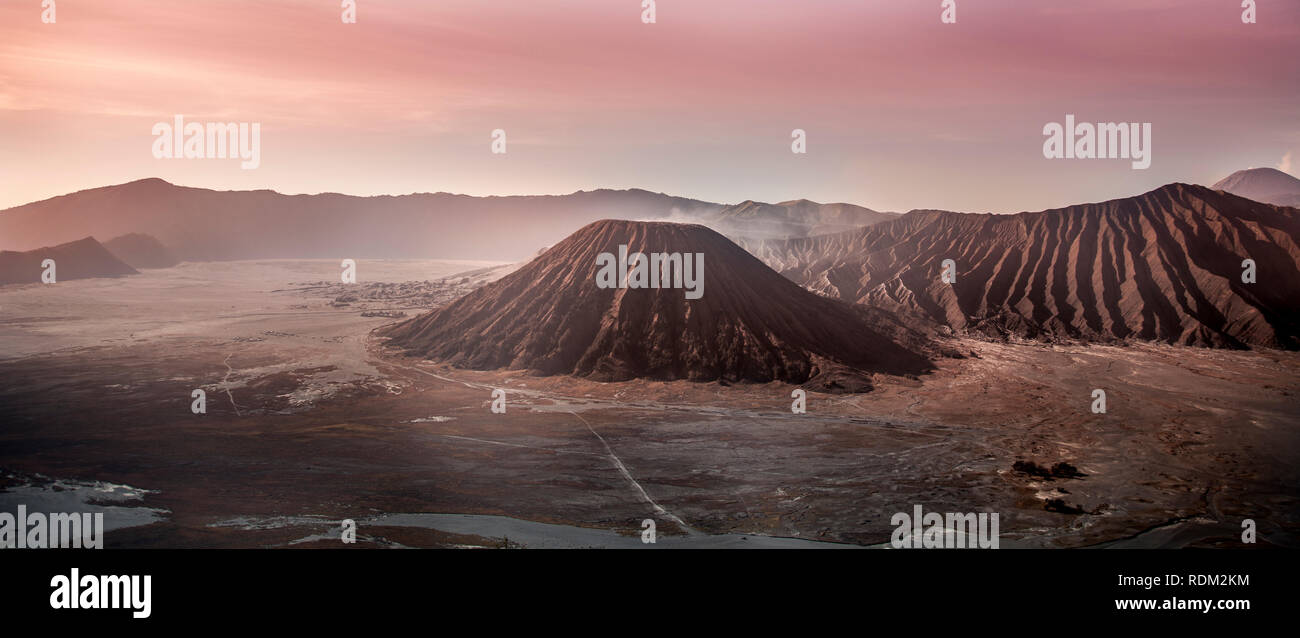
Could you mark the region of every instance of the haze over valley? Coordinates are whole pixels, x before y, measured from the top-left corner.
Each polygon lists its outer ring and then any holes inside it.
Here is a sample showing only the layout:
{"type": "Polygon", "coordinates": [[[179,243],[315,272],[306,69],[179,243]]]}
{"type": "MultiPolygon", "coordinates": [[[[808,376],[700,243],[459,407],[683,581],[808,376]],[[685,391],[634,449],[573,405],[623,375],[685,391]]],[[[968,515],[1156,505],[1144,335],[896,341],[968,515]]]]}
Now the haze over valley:
{"type": "Polygon", "coordinates": [[[1236,542],[1242,517],[1259,521],[1262,544],[1294,547],[1300,522],[1293,485],[1300,484],[1300,301],[1300,210],[1228,192],[1231,188],[1288,202],[1287,181],[1247,170],[1214,188],[1176,183],[1121,199],[1009,216],[924,210],[887,214],[856,205],[808,202],[718,204],[637,190],[580,192],[562,196],[478,198],[441,193],[375,197],[210,191],[149,179],[75,193],[0,212],[0,321],[0,435],[5,494],[54,500],[55,486],[101,481],[132,493],[107,541],[110,547],[332,547],[342,519],[360,520],[366,547],[638,547],[642,520],[654,519],[667,547],[873,547],[890,542],[889,511],[999,511],[1004,547],[1218,547],[1236,542]],[[701,254],[697,299],[680,287],[599,286],[600,254],[701,254]],[[1094,410],[1097,389],[1105,390],[1105,411],[1094,410]]]}

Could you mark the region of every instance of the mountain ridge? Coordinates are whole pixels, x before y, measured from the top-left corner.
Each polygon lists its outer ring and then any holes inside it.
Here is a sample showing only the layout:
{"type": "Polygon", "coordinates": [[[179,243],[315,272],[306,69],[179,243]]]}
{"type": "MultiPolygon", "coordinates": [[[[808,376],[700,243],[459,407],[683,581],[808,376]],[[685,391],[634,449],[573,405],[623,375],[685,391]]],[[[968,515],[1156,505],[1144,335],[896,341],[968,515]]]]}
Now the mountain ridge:
{"type": "Polygon", "coordinates": [[[78,191],[0,211],[0,247],[18,250],[68,241],[87,234],[112,237],[135,233],[151,235],[182,260],[199,261],[271,258],[460,258],[514,260],[531,256],[536,246],[554,244],[565,236],[564,232],[604,218],[682,221],[706,224],[738,238],[766,223],[768,235],[797,236],[833,231],[873,222],[886,214],[847,204],[820,204],[802,199],[776,205],[754,203],[774,212],[770,219],[734,219],[728,211],[736,207],[633,188],[581,190],[561,195],[515,195],[482,197],[444,192],[359,196],[338,193],[282,194],[272,190],[217,190],[177,185],[156,177],[78,191]]]}
{"type": "Polygon", "coordinates": [[[138,273],[138,271],[117,258],[93,237],[85,237],[78,240],[28,251],[0,251],[0,284],[13,284],[42,283],[43,263],[46,259],[54,260],[54,273],[56,282],[80,279],[124,276],[138,273]]]}
{"type": "Polygon", "coordinates": [[[753,247],[754,253],[779,272],[810,289],[845,300],[892,310],[917,312],[953,330],[1003,338],[1072,339],[1107,342],[1134,339],[1219,347],[1300,347],[1300,215],[1300,210],[1266,204],[1196,185],[1175,183],[1132,197],[1013,215],[912,211],[895,220],[859,230],[813,238],[769,242],[753,247]],[[957,281],[950,286],[939,280],[944,258],[957,262],[957,281]],[[1242,283],[1243,259],[1255,259],[1260,283],[1242,283]]]}
{"type": "Polygon", "coordinates": [[[103,243],[104,247],[117,258],[136,269],[155,269],[168,268],[176,265],[180,262],[164,245],[151,235],[140,233],[129,233],[111,239],[103,243]]]}

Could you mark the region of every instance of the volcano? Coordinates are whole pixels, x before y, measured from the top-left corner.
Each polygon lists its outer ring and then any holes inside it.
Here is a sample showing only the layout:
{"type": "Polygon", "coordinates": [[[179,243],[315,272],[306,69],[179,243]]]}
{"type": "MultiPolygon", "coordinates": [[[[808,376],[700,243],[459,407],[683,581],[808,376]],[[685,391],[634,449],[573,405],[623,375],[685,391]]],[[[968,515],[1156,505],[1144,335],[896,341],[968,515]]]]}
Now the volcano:
{"type": "Polygon", "coordinates": [[[858,231],[814,238],[762,243],[754,252],[784,275],[809,288],[846,300],[886,309],[913,310],[955,330],[997,337],[1017,336],[1051,341],[1063,338],[1102,342],[1136,339],[1190,345],[1239,348],[1257,346],[1295,349],[1300,346],[1300,210],[1261,203],[1201,186],[1173,183],[1139,196],[1038,212],[999,216],[922,210],[858,231]],[[950,258],[956,265],[957,279],[950,285],[941,281],[942,263],[950,258]],[[1255,262],[1255,282],[1244,281],[1246,259],[1255,262]]]}
{"type": "Polygon", "coordinates": [[[662,380],[786,382],[827,391],[863,391],[871,388],[871,374],[914,375],[931,370],[926,337],[886,314],[808,292],[782,276],[715,231],[701,225],[603,220],[582,228],[513,273],[441,308],[381,330],[394,346],[410,354],[472,369],[525,369],[541,375],[567,374],[605,381],[645,378],[662,380]],[[622,246],[629,252],[703,254],[702,297],[690,300],[682,288],[599,287],[597,279],[601,254],[618,255],[622,246]]]}
{"type": "Polygon", "coordinates": [[[1300,180],[1289,174],[1273,168],[1254,168],[1235,172],[1212,186],[1213,189],[1226,191],[1236,195],[1261,202],[1284,206],[1300,207],[1300,180]]]}

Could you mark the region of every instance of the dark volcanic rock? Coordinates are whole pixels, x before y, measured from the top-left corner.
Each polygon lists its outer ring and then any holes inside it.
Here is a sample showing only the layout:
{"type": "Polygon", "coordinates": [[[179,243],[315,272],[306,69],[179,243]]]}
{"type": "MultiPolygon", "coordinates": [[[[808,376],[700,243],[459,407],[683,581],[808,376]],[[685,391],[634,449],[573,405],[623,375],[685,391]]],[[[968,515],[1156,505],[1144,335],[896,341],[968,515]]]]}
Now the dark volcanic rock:
{"type": "Polygon", "coordinates": [[[888,309],[915,311],[957,331],[999,337],[1060,338],[1108,341],[1135,339],[1204,346],[1241,347],[1250,345],[1296,349],[1300,342],[1300,210],[1264,204],[1200,186],[1172,184],[1140,196],[1033,213],[986,215],[921,210],[857,231],[820,237],[762,243],[753,249],[768,264],[796,282],[841,299],[888,309]],[[957,263],[957,281],[951,285],[940,282],[942,262],[948,258],[957,263]],[[1242,283],[1243,259],[1256,261],[1257,283],[1242,283]]]}
{"type": "Polygon", "coordinates": [[[1047,480],[1052,480],[1056,478],[1082,478],[1087,476],[1071,464],[1064,462],[1058,462],[1049,468],[1032,461],[1016,461],[1013,465],[1013,471],[1047,480]]]}
{"type": "Polygon", "coordinates": [[[1080,507],[1068,504],[1062,499],[1049,499],[1045,502],[1044,507],[1047,511],[1071,515],[1077,515],[1089,513],[1089,512],[1080,507]]]}
{"type": "Polygon", "coordinates": [[[869,390],[871,373],[914,375],[931,369],[925,338],[886,314],[813,294],[785,279],[715,231],[699,225],[604,220],[586,226],[512,274],[487,285],[442,308],[383,330],[394,345],[412,354],[475,369],[526,369],[542,374],[571,374],[600,380],[657,379],[784,381],[829,391],[869,390]],[[688,301],[682,289],[603,289],[596,286],[597,255],[605,251],[616,255],[621,243],[631,252],[704,253],[703,297],[688,301]]]}
{"type": "Polygon", "coordinates": [[[88,278],[113,277],[139,273],[135,269],[116,258],[91,236],[77,241],[25,252],[0,251],[0,284],[25,283],[41,283],[42,263],[46,258],[55,260],[55,273],[57,281],[88,278]]]}

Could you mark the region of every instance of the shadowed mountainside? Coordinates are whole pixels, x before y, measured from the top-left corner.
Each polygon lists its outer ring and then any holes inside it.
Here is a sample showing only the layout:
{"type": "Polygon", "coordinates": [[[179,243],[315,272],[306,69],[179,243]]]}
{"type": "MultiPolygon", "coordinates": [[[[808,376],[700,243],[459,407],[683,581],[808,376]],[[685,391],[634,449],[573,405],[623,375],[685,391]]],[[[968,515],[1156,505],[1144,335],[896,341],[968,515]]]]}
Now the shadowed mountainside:
{"type": "Polygon", "coordinates": [[[168,268],[176,265],[180,262],[168,249],[155,238],[149,235],[138,233],[132,233],[111,239],[103,243],[104,247],[120,260],[137,269],[155,269],[168,268]]]}
{"type": "Polygon", "coordinates": [[[440,309],[381,330],[391,344],[410,354],[475,369],[526,369],[542,374],[571,374],[605,381],[637,378],[807,383],[814,389],[860,391],[870,388],[870,373],[913,375],[930,370],[925,338],[889,316],[807,292],[770,269],[717,232],[700,225],[604,220],[584,227],[515,272],[440,309]],[[684,289],[603,289],[596,286],[597,256],[602,252],[616,254],[621,243],[631,252],[704,253],[703,297],[688,301],[684,289]]]}
{"type": "Polygon", "coordinates": [[[80,240],[24,252],[0,251],[0,284],[29,283],[40,283],[43,270],[42,263],[45,259],[54,259],[56,281],[90,278],[123,276],[138,273],[135,269],[119,260],[93,237],[87,237],[80,240]]]}
{"type": "Polygon", "coordinates": [[[1048,339],[1063,337],[1105,341],[1133,338],[1195,345],[1233,347],[1252,345],[1295,349],[1300,343],[1300,210],[1269,205],[1194,185],[1171,184],[1140,196],[1017,215],[966,214],[937,211],[912,211],[899,219],[862,230],[814,238],[761,243],[752,250],[770,266],[804,286],[839,298],[884,309],[917,311],[958,331],[1048,339]],[[956,262],[957,280],[951,285],[940,282],[942,263],[947,258],[956,262]],[[1244,258],[1257,262],[1257,284],[1242,283],[1244,258]]]}

